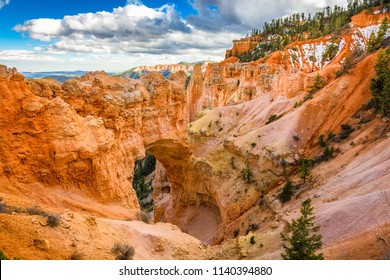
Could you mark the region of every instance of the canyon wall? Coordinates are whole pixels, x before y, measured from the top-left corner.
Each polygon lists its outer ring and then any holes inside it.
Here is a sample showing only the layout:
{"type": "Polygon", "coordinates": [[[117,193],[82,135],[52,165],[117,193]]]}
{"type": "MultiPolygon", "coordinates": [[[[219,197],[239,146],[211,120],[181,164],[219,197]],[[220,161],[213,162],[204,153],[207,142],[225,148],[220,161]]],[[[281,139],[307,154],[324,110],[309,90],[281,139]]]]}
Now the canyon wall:
{"type": "Polygon", "coordinates": [[[161,154],[166,145],[176,145],[184,151],[186,144],[180,142],[183,128],[186,124],[185,92],[183,85],[166,80],[160,75],[152,74],[139,81],[134,81],[111,77],[103,73],[91,73],[76,81],[74,80],[61,84],[52,80],[30,80],[26,82],[23,77],[14,70],[3,66],[1,74],[2,100],[1,129],[2,133],[1,152],[1,169],[4,175],[25,184],[38,182],[48,188],[57,187],[85,195],[103,203],[118,202],[133,209],[138,209],[138,203],[131,184],[134,165],[134,161],[143,157],[146,150],[163,140],[161,154]]]}

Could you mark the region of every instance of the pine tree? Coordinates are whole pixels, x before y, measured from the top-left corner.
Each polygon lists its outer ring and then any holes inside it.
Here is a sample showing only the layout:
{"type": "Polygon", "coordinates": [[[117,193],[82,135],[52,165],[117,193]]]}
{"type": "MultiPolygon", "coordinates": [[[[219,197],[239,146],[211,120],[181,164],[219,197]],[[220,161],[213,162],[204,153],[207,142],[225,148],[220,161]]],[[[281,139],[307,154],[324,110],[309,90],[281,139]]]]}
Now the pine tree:
{"type": "Polygon", "coordinates": [[[247,183],[251,183],[254,175],[253,174],[253,173],[249,167],[249,165],[247,161],[246,161],[245,166],[242,170],[241,173],[243,180],[247,183]]]}
{"type": "Polygon", "coordinates": [[[378,49],[380,46],[380,45],[385,38],[389,25],[388,23],[388,19],[386,16],[383,20],[378,32],[377,39],[378,49]]]}
{"type": "Polygon", "coordinates": [[[388,28],[388,17],[384,18],[380,27],[377,35],[376,36],[374,32],[371,33],[368,43],[368,51],[371,52],[372,52],[380,48],[382,42],[385,38],[388,28]]]}
{"type": "Polygon", "coordinates": [[[322,88],[324,85],[324,80],[323,82],[322,76],[317,73],[314,79],[314,83],[313,83],[311,91],[314,93],[315,92],[322,88]]]}
{"type": "Polygon", "coordinates": [[[280,254],[284,260],[320,260],[324,259],[323,254],[316,254],[316,251],[322,247],[322,236],[317,234],[320,228],[313,223],[315,218],[313,214],[314,209],[311,205],[311,200],[307,199],[302,203],[300,211],[302,216],[296,220],[293,219],[292,222],[287,224],[287,228],[289,233],[288,235],[281,233],[281,238],[284,242],[288,242],[288,245],[282,244],[285,251],[285,253],[280,254]]]}
{"type": "Polygon", "coordinates": [[[386,49],[381,49],[378,53],[377,57],[377,61],[375,65],[375,69],[377,73],[377,77],[376,77],[371,80],[370,89],[373,97],[371,102],[373,106],[377,109],[379,113],[383,114],[385,116],[390,116],[390,64],[389,66],[390,60],[390,49],[384,50],[386,49]]]}
{"type": "Polygon", "coordinates": [[[310,177],[311,173],[312,160],[307,158],[303,158],[300,160],[299,173],[300,171],[299,175],[302,180],[303,178],[304,184],[306,183],[306,179],[310,177]]]}
{"type": "Polygon", "coordinates": [[[368,46],[367,47],[368,52],[372,52],[376,50],[376,46],[377,36],[376,37],[374,30],[370,35],[369,39],[367,43],[368,46]]]}

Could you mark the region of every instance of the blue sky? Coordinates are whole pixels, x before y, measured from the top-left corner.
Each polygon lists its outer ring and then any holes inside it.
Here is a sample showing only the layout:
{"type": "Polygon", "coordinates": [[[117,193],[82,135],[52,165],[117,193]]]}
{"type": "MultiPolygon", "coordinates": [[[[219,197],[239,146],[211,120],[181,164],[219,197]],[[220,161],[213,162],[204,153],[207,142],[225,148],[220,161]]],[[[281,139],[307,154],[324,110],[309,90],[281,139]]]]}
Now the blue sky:
{"type": "Polygon", "coordinates": [[[291,14],[292,12],[314,11],[325,6],[345,5],[346,0],[242,0],[238,1],[224,0],[182,0],[176,1],[154,0],[21,0],[0,0],[0,64],[15,67],[20,71],[91,70],[122,71],[138,65],[147,65],[173,63],[181,61],[222,60],[226,49],[230,48],[232,40],[242,37],[253,28],[260,28],[265,21],[291,14]]]}
{"type": "MultiPolygon", "coordinates": [[[[128,1],[124,0],[41,0],[27,1],[13,0],[9,4],[0,9],[0,49],[5,49],[9,47],[24,49],[23,43],[28,44],[41,45],[41,43],[29,39],[29,37],[21,36],[21,34],[12,30],[13,27],[30,19],[43,18],[52,18],[61,19],[67,15],[75,15],[82,13],[105,11],[112,11],[113,8],[126,5],[128,1]]],[[[184,17],[191,13],[197,13],[186,0],[182,1],[175,1],[175,5],[184,17]]],[[[158,8],[169,2],[165,0],[145,0],[141,2],[152,8],[158,8]]]]}

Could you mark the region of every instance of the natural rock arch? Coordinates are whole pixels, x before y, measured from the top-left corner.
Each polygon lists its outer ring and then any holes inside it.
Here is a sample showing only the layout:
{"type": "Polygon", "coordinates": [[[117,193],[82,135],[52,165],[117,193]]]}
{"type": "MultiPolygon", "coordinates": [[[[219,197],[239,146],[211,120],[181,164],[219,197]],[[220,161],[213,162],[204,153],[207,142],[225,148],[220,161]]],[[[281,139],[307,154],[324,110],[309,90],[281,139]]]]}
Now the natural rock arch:
{"type": "Polygon", "coordinates": [[[155,73],[143,77],[138,81],[107,76],[104,72],[90,73],[76,80],[72,80],[61,84],[49,79],[35,80],[26,80],[14,70],[3,68],[1,87],[7,98],[1,98],[2,111],[8,108],[9,112],[3,112],[2,116],[11,116],[2,120],[1,125],[5,141],[1,143],[2,158],[6,158],[0,167],[7,172],[9,178],[25,184],[37,183],[42,188],[66,189],[68,193],[84,197],[83,209],[88,209],[91,200],[107,206],[118,203],[129,208],[130,214],[139,211],[138,201],[132,186],[134,162],[144,157],[147,151],[153,153],[165,168],[171,185],[171,199],[164,212],[164,221],[177,224],[184,230],[207,242],[216,243],[221,240],[222,217],[218,204],[205,177],[210,175],[210,167],[192,157],[192,152],[186,140],[188,119],[185,80],[178,74],[170,81],[155,73]]]}

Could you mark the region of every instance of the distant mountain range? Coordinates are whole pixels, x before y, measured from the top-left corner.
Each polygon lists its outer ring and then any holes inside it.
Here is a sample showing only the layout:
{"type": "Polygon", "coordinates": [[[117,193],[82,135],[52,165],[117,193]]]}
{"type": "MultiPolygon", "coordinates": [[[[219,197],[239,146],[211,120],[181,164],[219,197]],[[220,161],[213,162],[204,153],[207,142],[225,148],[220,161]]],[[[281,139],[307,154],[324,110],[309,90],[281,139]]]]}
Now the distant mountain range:
{"type": "Polygon", "coordinates": [[[52,78],[60,82],[64,82],[70,79],[75,79],[73,78],[79,77],[89,72],[90,71],[84,71],[79,70],[75,71],[62,71],[42,72],[22,72],[23,75],[27,78],[52,78]]]}
{"type": "MultiPolygon", "coordinates": [[[[196,64],[201,64],[204,70],[209,63],[215,63],[212,61],[201,61],[197,62],[190,63],[186,62],[182,62],[175,64],[171,64],[148,66],[138,66],[122,72],[116,73],[106,73],[109,75],[120,77],[137,79],[144,74],[148,74],[152,72],[159,72],[167,78],[173,73],[180,71],[184,71],[187,75],[191,75],[196,64]]],[[[56,80],[62,83],[68,80],[76,78],[84,75],[91,71],[84,71],[78,70],[76,71],[59,71],[37,72],[20,72],[27,78],[51,78],[56,80]]]]}
{"type": "Polygon", "coordinates": [[[167,78],[173,73],[180,71],[184,71],[187,75],[191,75],[193,71],[195,65],[201,64],[204,70],[209,63],[213,63],[213,61],[201,61],[197,62],[190,63],[186,62],[182,62],[175,64],[169,64],[149,66],[138,66],[122,72],[114,74],[113,76],[130,78],[137,79],[144,74],[148,74],[152,72],[159,72],[167,78]]]}

